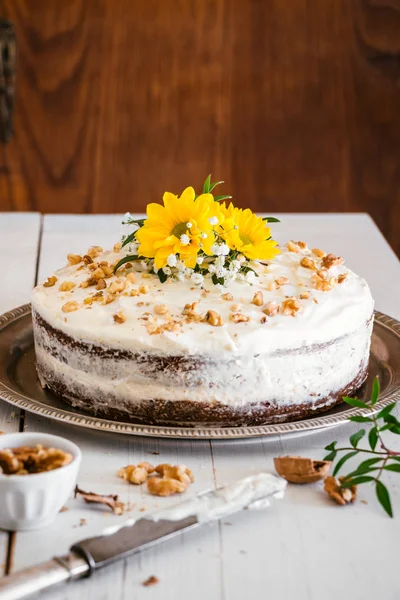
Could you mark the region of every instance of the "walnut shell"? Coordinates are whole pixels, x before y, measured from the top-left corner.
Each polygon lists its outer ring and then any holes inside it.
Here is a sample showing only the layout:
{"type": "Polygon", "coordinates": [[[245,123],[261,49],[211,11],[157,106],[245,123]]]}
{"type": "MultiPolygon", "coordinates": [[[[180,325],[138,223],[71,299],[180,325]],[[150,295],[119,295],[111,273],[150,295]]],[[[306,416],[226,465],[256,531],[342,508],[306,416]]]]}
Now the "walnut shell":
{"type": "Polygon", "coordinates": [[[297,456],[285,456],[274,458],[274,462],[275,468],[279,475],[288,481],[292,483],[300,484],[311,483],[324,479],[328,475],[331,465],[331,461],[319,461],[297,456]]]}

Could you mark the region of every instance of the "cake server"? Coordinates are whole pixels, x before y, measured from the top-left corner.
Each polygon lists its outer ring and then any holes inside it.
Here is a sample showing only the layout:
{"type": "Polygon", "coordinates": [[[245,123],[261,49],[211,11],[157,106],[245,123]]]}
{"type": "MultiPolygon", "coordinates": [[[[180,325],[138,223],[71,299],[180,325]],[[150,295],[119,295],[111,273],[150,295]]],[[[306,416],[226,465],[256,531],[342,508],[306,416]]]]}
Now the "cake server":
{"type": "Polygon", "coordinates": [[[287,483],[277,476],[267,473],[260,473],[235,482],[227,487],[201,493],[191,499],[139,520],[129,520],[121,526],[107,529],[102,535],[84,540],[73,545],[67,555],[57,556],[46,562],[0,579],[0,599],[5,600],[19,600],[52,587],[58,584],[92,576],[97,570],[152,546],[158,543],[202,524],[229,516],[247,507],[261,508],[267,506],[271,497],[282,497],[287,483]]]}

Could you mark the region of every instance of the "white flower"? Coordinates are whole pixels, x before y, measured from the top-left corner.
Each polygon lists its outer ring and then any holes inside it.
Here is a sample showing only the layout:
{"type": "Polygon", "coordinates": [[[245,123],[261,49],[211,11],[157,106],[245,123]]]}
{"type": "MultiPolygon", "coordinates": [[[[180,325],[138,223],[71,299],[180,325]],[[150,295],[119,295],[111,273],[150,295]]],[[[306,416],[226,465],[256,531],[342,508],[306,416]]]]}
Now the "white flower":
{"type": "Polygon", "coordinates": [[[210,264],[208,268],[209,273],[215,273],[216,269],[216,266],[214,264],[210,264]]]}
{"type": "Polygon", "coordinates": [[[222,278],[226,276],[227,271],[224,267],[220,266],[219,265],[216,269],[215,274],[216,274],[218,278],[222,278]]]}
{"type": "Polygon", "coordinates": [[[192,228],[192,223],[191,222],[187,222],[186,225],[186,226],[188,229],[192,228]]]}
{"type": "Polygon", "coordinates": [[[241,281],[245,280],[245,275],[242,273],[237,273],[236,279],[237,278],[239,280],[243,280],[241,281]]]}
{"type": "Polygon", "coordinates": [[[124,216],[123,215],[123,220],[122,222],[123,224],[127,222],[128,224],[129,222],[133,218],[130,212],[126,212],[124,216]]]}
{"type": "Polygon", "coordinates": [[[202,256],[198,256],[197,259],[197,261],[196,261],[198,265],[201,265],[203,263],[204,259],[204,257],[202,256]]]}
{"type": "Polygon", "coordinates": [[[256,275],[253,271],[249,271],[246,275],[246,281],[249,283],[254,283],[256,280],[256,275]]]}
{"type": "Polygon", "coordinates": [[[170,254],[167,259],[167,264],[171,267],[172,267],[176,266],[177,262],[177,258],[175,254],[170,254]]]}
{"type": "Polygon", "coordinates": [[[184,270],[185,276],[187,276],[188,277],[192,275],[193,271],[193,269],[191,268],[185,268],[185,272],[184,270]]]}
{"type": "Polygon", "coordinates": [[[229,266],[230,270],[237,271],[240,269],[241,265],[239,261],[237,260],[233,260],[229,266]]]}
{"type": "Polygon", "coordinates": [[[185,280],[185,276],[184,272],[178,272],[177,277],[179,281],[183,281],[185,280]]]}
{"type": "Polygon", "coordinates": [[[215,216],[213,216],[208,219],[210,224],[213,225],[217,225],[218,223],[218,218],[215,216]]]}
{"type": "Polygon", "coordinates": [[[186,234],[182,234],[180,237],[180,242],[184,245],[188,245],[190,243],[190,239],[189,238],[186,234]]]}
{"type": "Polygon", "coordinates": [[[245,259],[244,255],[241,254],[237,256],[237,260],[241,263],[245,262],[246,261],[246,257],[245,259]]]}
{"type": "Polygon", "coordinates": [[[192,282],[196,285],[200,285],[204,282],[204,278],[202,274],[198,273],[192,273],[191,278],[192,282]]]}
{"type": "Polygon", "coordinates": [[[162,269],[164,273],[164,274],[169,275],[171,275],[171,268],[167,266],[166,266],[162,269]]]}
{"type": "Polygon", "coordinates": [[[200,237],[203,239],[205,239],[209,236],[205,233],[201,233],[200,237]]]}
{"type": "Polygon", "coordinates": [[[176,268],[178,271],[179,272],[184,272],[186,268],[183,262],[181,261],[177,261],[176,268]]]}
{"type": "Polygon", "coordinates": [[[220,247],[220,252],[222,255],[227,256],[229,254],[230,250],[227,244],[223,243],[220,247]]]}
{"type": "Polygon", "coordinates": [[[220,245],[216,244],[213,244],[211,247],[211,251],[214,255],[219,256],[221,254],[220,249],[220,245]]]}
{"type": "Polygon", "coordinates": [[[215,264],[218,266],[224,266],[225,262],[225,257],[221,255],[219,257],[218,255],[216,259],[215,260],[215,264]]]}

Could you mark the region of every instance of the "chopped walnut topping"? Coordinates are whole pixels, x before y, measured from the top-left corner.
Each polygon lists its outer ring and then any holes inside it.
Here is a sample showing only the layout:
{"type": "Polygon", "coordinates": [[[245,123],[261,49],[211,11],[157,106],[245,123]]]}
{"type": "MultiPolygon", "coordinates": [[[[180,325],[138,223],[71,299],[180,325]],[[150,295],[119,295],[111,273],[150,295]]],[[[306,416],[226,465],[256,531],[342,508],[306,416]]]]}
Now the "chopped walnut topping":
{"type": "Polygon", "coordinates": [[[299,253],[301,250],[300,246],[292,240],[288,242],[287,243],[286,245],[288,249],[291,252],[299,253]]]}
{"type": "Polygon", "coordinates": [[[277,279],[276,278],[275,283],[278,285],[276,286],[281,286],[287,284],[289,281],[290,280],[286,277],[281,277],[277,279]]]}
{"type": "Polygon", "coordinates": [[[348,277],[348,273],[343,273],[345,274],[340,274],[338,277],[338,283],[340,284],[344,282],[348,277]]]}
{"type": "Polygon", "coordinates": [[[103,261],[100,265],[104,273],[105,278],[108,278],[112,276],[113,274],[113,268],[107,263],[104,264],[103,261]]]}
{"type": "Polygon", "coordinates": [[[63,281],[59,287],[59,291],[71,291],[76,285],[75,283],[68,281],[63,281]]]}
{"type": "Polygon", "coordinates": [[[257,306],[262,306],[264,303],[263,295],[261,291],[259,291],[255,293],[251,303],[257,306]]]}
{"type": "Polygon", "coordinates": [[[120,279],[117,279],[110,284],[108,289],[111,294],[118,294],[122,293],[125,289],[126,284],[124,280],[120,279]]]}
{"type": "Polygon", "coordinates": [[[290,316],[296,316],[296,315],[302,308],[302,304],[297,298],[293,297],[287,299],[282,302],[281,310],[282,314],[290,316]]]}
{"type": "Polygon", "coordinates": [[[260,320],[261,325],[262,324],[265,324],[267,321],[267,317],[264,315],[263,315],[260,320]]]}
{"type": "Polygon", "coordinates": [[[50,276],[52,277],[48,277],[48,278],[43,284],[44,287],[53,287],[57,281],[57,277],[55,276],[50,276]]]}
{"type": "Polygon", "coordinates": [[[87,252],[87,255],[92,258],[95,258],[100,255],[99,254],[103,252],[103,249],[99,246],[93,246],[89,248],[87,252]]]}
{"type": "Polygon", "coordinates": [[[96,289],[99,290],[105,289],[107,286],[105,279],[101,279],[97,282],[96,287],[96,289]]]}
{"type": "Polygon", "coordinates": [[[182,313],[184,315],[194,316],[193,315],[195,314],[195,311],[199,303],[198,301],[194,301],[196,302],[185,304],[184,310],[183,308],[182,313]]]}
{"type": "Polygon", "coordinates": [[[331,465],[331,461],[318,461],[297,456],[285,456],[274,458],[275,468],[279,475],[291,483],[299,483],[297,484],[312,483],[323,479],[328,475],[331,465]]]}
{"type": "Polygon", "coordinates": [[[166,497],[172,495],[176,493],[182,493],[186,491],[187,485],[175,479],[169,478],[151,477],[147,479],[147,488],[149,492],[153,495],[166,497]]]}
{"type": "Polygon", "coordinates": [[[93,261],[92,257],[88,255],[84,255],[83,258],[84,263],[87,265],[92,264],[93,262],[93,261]]]}
{"type": "Polygon", "coordinates": [[[120,251],[122,247],[122,243],[120,242],[118,242],[114,244],[113,248],[114,252],[118,252],[120,251]]]}
{"type": "Polygon", "coordinates": [[[308,299],[310,296],[310,292],[306,291],[308,292],[302,292],[304,293],[300,294],[300,299],[308,299]]]}
{"type": "Polygon", "coordinates": [[[343,505],[354,502],[356,500],[357,492],[357,486],[355,485],[348,488],[341,488],[340,484],[345,479],[342,477],[339,478],[339,482],[334,476],[329,476],[325,479],[324,488],[325,490],[331,498],[339,504],[343,505]]]}
{"type": "Polygon", "coordinates": [[[140,293],[138,289],[132,289],[129,294],[131,297],[135,297],[140,295],[140,293]]]}
{"type": "Polygon", "coordinates": [[[116,299],[116,297],[112,295],[108,294],[104,296],[104,304],[106,305],[111,303],[115,301],[116,299]]]}
{"type": "Polygon", "coordinates": [[[225,293],[220,297],[223,299],[227,301],[233,301],[233,297],[231,293],[225,293]]]}
{"type": "MultiPolygon", "coordinates": [[[[157,335],[161,334],[165,332],[179,332],[182,325],[181,321],[172,320],[159,326],[152,322],[146,325],[147,332],[151,335],[157,335]]],[[[138,303],[138,305],[144,303],[138,303]]]]}
{"type": "Polygon", "coordinates": [[[235,303],[230,306],[230,311],[235,312],[236,312],[240,309],[240,305],[236,303],[235,303]]]}
{"type": "Polygon", "coordinates": [[[66,313],[75,311],[79,309],[79,305],[78,302],[74,301],[69,301],[62,306],[62,311],[66,313]]]}
{"type": "Polygon", "coordinates": [[[329,254],[323,258],[322,261],[323,266],[329,269],[333,266],[337,266],[342,265],[344,261],[342,257],[337,257],[333,254],[329,254]]]}
{"type": "Polygon", "coordinates": [[[114,321],[116,323],[122,324],[123,323],[126,321],[126,316],[125,312],[121,309],[119,312],[113,315],[114,321]]]}
{"type": "Polygon", "coordinates": [[[210,290],[208,290],[204,289],[201,294],[202,299],[203,298],[206,298],[207,296],[210,292],[210,290]]]}
{"type": "Polygon", "coordinates": [[[313,277],[313,282],[316,289],[324,292],[331,291],[338,281],[336,277],[331,277],[328,281],[322,278],[316,273],[313,277]]]}
{"type": "Polygon", "coordinates": [[[217,312],[213,310],[208,310],[210,311],[207,311],[206,315],[203,320],[203,322],[208,322],[210,325],[215,326],[222,326],[224,323],[222,318],[217,312]]]}
{"type": "Polygon", "coordinates": [[[318,258],[322,258],[325,257],[326,253],[322,250],[318,248],[314,248],[313,250],[312,248],[312,253],[318,257],[318,258]]]}
{"type": "Polygon", "coordinates": [[[264,313],[268,316],[275,316],[278,312],[279,308],[276,302],[268,302],[265,306],[263,310],[263,314],[264,313]]]}
{"type": "Polygon", "coordinates": [[[324,267],[320,269],[316,272],[316,275],[320,278],[324,280],[327,280],[328,276],[328,270],[324,267]]]}
{"type": "Polygon", "coordinates": [[[266,287],[268,291],[273,291],[277,289],[277,285],[275,281],[271,282],[269,282],[266,287]]]}
{"type": "Polygon", "coordinates": [[[168,309],[166,305],[164,304],[159,304],[154,306],[154,312],[159,315],[165,315],[168,311],[168,309]]]}
{"type": "Polygon", "coordinates": [[[155,469],[156,472],[163,477],[175,479],[182,482],[188,484],[194,481],[194,477],[192,471],[185,465],[172,465],[163,463],[157,466],[155,469]]]}
{"type": "Polygon", "coordinates": [[[81,255],[73,254],[68,254],[67,257],[67,259],[70,266],[79,264],[82,260],[82,256],[81,255]]]}
{"type": "Polygon", "coordinates": [[[131,273],[128,273],[127,278],[128,281],[133,284],[136,283],[136,276],[133,272],[129,272],[131,273]]]}
{"type": "Polygon", "coordinates": [[[149,287],[147,285],[143,284],[142,283],[139,287],[139,291],[141,294],[145,294],[149,292],[149,287]]]}
{"type": "Polygon", "coordinates": [[[231,313],[229,317],[230,321],[235,322],[233,323],[248,322],[252,319],[248,316],[244,315],[240,313],[231,313]]]}
{"type": "Polygon", "coordinates": [[[120,477],[133,484],[139,485],[143,483],[147,480],[148,475],[148,471],[144,468],[139,466],[133,465],[128,465],[125,467],[120,469],[117,474],[120,477]]]}
{"type": "Polygon", "coordinates": [[[149,577],[142,583],[143,586],[148,587],[159,583],[159,579],[155,576],[153,575],[149,577]]]}
{"type": "Polygon", "coordinates": [[[316,270],[317,268],[315,262],[311,259],[307,257],[303,257],[301,261],[300,260],[300,265],[304,267],[309,269],[316,270]]]}
{"type": "Polygon", "coordinates": [[[105,277],[105,274],[102,268],[100,267],[98,267],[94,270],[93,271],[91,276],[96,282],[105,277]]]}
{"type": "Polygon", "coordinates": [[[303,241],[296,241],[298,242],[294,242],[299,246],[300,249],[305,250],[307,249],[307,244],[303,241]]]}

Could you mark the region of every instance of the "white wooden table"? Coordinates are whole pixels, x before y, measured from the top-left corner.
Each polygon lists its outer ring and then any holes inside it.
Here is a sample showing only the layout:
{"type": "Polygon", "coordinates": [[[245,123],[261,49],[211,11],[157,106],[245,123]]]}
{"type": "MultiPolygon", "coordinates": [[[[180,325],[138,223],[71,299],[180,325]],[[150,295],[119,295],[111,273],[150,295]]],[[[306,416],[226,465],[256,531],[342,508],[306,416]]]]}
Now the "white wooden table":
{"type": "MultiPolygon", "coordinates": [[[[289,486],[285,498],[264,511],[247,511],[226,521],[206,526],[99,573],[92,579],[70,584],[41,597],[54,600],[77,598],[95,600],[155,599],[228,600],[258,598],[310,600],[366,599],[397,600],[400,596],[400,580],[397,570],[400,529],[400,478],[395,474],[388,477],[396,519],[388,519],[375,500],[373,489],[365,485],[360,488],[360,498],[368,502],[342,508],[330,502],[318,484],[307,486],[289,486]],[[142,581],[155,574],[160,582],[152,587],[142,587],[142,581]],[[386,575],[379,574],[384,566],[386,575]]],[[[141,516],[140,507],[151,512],[180,498],[157,499],[148,495],[145,488],[129,485],[116,477],[116,470],[126,464],[147,460],[156,462],[187,463],[197,477],[189,493],[224,484],[258,470],[273,470],[273,456],[289,453],[322,458],[324,446],[334,439],[345,439],[355,427],[355,423],[306,436],[231,442],[179,441],[100,434],[87,430],[69,427],[16,410],[0,400],[0,429],[6,432],[22,430],[50,432],[70,438],[81,447],[84,456],[78,482],[82,488],[101,493],[118,493],[122,499],[136,504],[131,514],[141,516]]],[[[0,249],[3,267],[0,313],[29,301],[32,286],[65,263],[67,252],[81,253],[94,243],[110,248],[122,232],[120,216],[64,216],[0,213],[0,249]]],[[[348,265],[369,281],[378,309],[400,320],[400,263],[369,216],[365,214],[295,215],[281,215],[282,223],[273,228],[278,240],[303,239],[310,244],[345,257],[348,265]]],[[[66,512],[60,513],[53,525],[39,532],[13,534],[0,531],[0,552],[4,569],[13,572],[67,551],[73,542],[101,532],[103,528],[123,518],[108,514],[71,498],[66,512]]]]}

